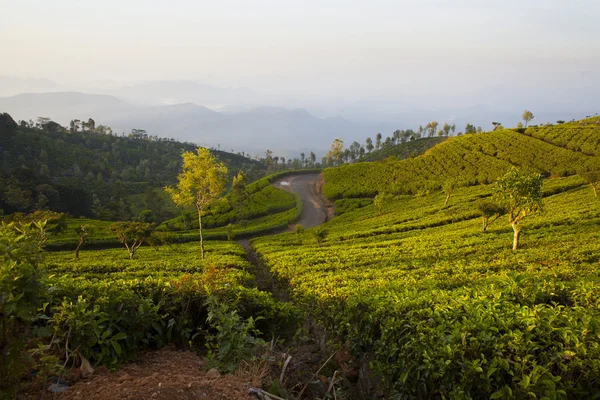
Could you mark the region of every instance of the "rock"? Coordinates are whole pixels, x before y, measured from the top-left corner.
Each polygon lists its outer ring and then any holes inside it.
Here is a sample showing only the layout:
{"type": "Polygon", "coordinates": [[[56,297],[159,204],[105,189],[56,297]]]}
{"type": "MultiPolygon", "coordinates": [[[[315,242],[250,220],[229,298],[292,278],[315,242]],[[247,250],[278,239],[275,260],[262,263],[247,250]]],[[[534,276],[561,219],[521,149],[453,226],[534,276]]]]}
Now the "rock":
{"type": "Polygon", "coordinates": [[[48,391],[49,391],[53,393],[60,393],[64,392],[69,389],[70,386],[65,385],[60,383],[54,383],[50,385],[49,384],[48,391]]]}
{"type": "Polygon", "coordinates": [[[206,378],[211,379],[211,380],[218,379],[220,376],[220,374],[218,370],[214,368],[211,368],[206,374],[206,378]]]}

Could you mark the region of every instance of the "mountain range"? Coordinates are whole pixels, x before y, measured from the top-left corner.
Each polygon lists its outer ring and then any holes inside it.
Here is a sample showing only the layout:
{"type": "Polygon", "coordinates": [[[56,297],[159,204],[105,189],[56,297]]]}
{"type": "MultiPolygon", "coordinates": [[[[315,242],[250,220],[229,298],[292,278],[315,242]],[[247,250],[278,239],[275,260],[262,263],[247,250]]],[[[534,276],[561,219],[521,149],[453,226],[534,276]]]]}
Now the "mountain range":
{"type": "Polygon", "coordinates": [[[356,140],[360,142],[381,132],[386,138],[396,129],[415,129],[433,120],[443,123],[456,124],[457,132],[461,131],[467,122],[487,130],[492,128],[492,121],[498,121],[507,126],[515,126],[525,108],[533,110],[535,117],[534,123],[543,123],[594,115],[600,108],[593,87],[568,90],[550,88],[540,91],[522,93],[514,88],[497,86],[483,88],[470,98],[458,94],[447,98],[402,94],[396,99],[347,99],[317,98],[295,93],[275,93],[240,87],[220,87],[193,81],[156,81],[125,85],[112,82],[100,82],[86,86],[69,86],[44,79],[25,79],[0,77],[0,112],[8,112],[16,119],[28,120],[43,116],[65,125],[71,120],[93,118],[97,124],[109,125],[116,133],[128,132],[132,129],[143,129],[152,135],[197,143],[205,146],[250,153],[263,153],[268,148],[283,156],[296,156],[303,152],[313,151],[318,155],[323,154],[335,137],[340,137],[347,145],[356,140]]]}

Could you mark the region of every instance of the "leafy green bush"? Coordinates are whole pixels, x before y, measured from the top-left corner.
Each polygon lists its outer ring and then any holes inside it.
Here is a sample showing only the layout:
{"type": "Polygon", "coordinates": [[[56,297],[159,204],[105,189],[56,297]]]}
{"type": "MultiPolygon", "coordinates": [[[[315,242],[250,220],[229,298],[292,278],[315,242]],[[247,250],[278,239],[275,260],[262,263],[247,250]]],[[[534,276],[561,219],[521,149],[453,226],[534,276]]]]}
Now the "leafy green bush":
{"type": "Polygon", "coordinates": [[[223,300],[210,295],[205,302],[208,312],[207,320],[210,330],[206,338],[206,345],[209,351],[207,355],[209,366],[216,367],[225,372],[231,373],[236,369],[240,361],[252,359],[260,349],[267,342],[257,337],[261,334],[255,327],[255,318],[249,317],[244,321],[236,311],[232,310],[223,300]]]}
{"type": "Polygon", "coordinates": [[[35,335],[43,335],[44,330],[34,326],[39,319],[46,288],[43,282],[43,274],[39,267],[41,258],[41,245],[44,240],[46,221],[37,221],[28,223],[12,222],[7,224],[2,222],[0,226],[0,255],[1,259],[0,272],[0,390],[12,391],[25,371],[26,356],[24,352],[28,337],[35,335]]]}

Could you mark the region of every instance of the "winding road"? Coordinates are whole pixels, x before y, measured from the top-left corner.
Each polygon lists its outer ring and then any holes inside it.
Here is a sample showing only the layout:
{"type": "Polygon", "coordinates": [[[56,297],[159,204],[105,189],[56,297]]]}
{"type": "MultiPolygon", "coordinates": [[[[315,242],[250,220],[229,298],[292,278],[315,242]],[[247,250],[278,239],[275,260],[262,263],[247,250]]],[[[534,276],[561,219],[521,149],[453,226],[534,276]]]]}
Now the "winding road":
{"type": "Polygon", "coordinates": [[[327,210],[317,190],[317,182],[319,177],[318,173],[311,174],[290,176],[276,181],[272,185],[280,189],[295,193],[301,198],[303,205],[303,211],[301,217],[297,223],[306,228],[310,228],[324,223],[327,219],[327,210]]]}
{"type": "MultiPolygon", "coordinates": [[[[272,183],[272,186],[298,195],[302,201],[303,205],[302,213],[300,218],[296,223],[301,225],[306,228],[314,227],[328,221],[328,210],[317,190],[317,182],[320,174],[316,173],[311,174],[305,174],[286,177],[272,183]]],[[[250,238],[246,238],[235,241],[247,251],[250,258],[254,263],[256,256],[251,250],[249,244],[250,238]]],[[[292,226],[282,231],[271,233],[263,236],[272,235],[292,230],[292,226]]]]}

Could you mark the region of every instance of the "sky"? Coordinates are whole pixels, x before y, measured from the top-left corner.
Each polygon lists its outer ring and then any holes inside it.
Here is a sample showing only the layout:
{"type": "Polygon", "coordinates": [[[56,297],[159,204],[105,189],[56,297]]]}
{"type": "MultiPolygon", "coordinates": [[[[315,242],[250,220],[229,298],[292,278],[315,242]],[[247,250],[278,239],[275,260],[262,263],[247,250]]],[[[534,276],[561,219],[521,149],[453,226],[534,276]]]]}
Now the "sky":
{"type": "Polygon", "coordinates": [[[0,0],[0,74],[25,78],[46,78],[68,84],[116,84],[158,80],[195,80],[222,86],[243,86],[255,89],[354,99],[366,98],[391,99],[406,95],[443,98],[451,102],[454,96],[465,96],[496,85],[526,89],[561,87],[577,88],[600,82],[600,0],[450,0],[370,1],[286,0],[220,1],[176,0],[165,1],[111,0],[95,1],[73,0],[0,0]]]}

